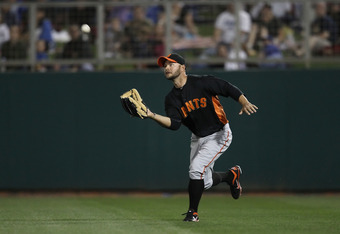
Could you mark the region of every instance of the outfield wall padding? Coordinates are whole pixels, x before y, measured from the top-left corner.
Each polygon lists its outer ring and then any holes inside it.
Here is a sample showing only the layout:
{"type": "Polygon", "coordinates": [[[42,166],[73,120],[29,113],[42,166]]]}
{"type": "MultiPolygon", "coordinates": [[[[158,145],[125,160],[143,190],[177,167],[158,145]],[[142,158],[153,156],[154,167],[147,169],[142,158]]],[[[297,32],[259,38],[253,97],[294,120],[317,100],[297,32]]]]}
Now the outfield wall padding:
{"type": "MultiPolygon", "coordinates": [[[[149,119],[143,120],[129,117],[122,109],[119,96],[128,89],[137,88],[148,106],[156,113],[164,114],[164,97],[172,87],[171,82],[165,80],[162,72],[103,73],[24,73],[0,74],[0,190],[42,189],[165,190],[186,190],[188,179],[188,172],[191,133],[183,125],[177,132],[165,129],[149,119]]],[[[258,113],[252,116],[238,116],[240,105],[230,98],[221,98],[233,132],[233,141],[230,147],[215,164],[215,170],[220,171],[239,163],[243,169],[242,182],[245,190],[297,191],[308,190],[340,190],[339,110],[340,92],[340,70],[302,70],[296,71],[282,70],[277,71],[221,72],[205,72],[230,81],[244,91],[249,100],[259,107],[258,113]]]]}

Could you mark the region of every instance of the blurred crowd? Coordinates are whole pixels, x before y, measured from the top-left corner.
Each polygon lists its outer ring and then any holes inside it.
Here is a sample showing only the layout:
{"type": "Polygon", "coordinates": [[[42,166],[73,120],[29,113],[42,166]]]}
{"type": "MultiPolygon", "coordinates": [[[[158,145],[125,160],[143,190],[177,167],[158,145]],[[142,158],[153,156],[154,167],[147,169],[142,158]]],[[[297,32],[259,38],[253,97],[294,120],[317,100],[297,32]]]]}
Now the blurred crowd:
{"type": "MultiPolygon", "coordinates": [[[[152,58],[164,55],[168,42],[171,50],[199,60],[195,67],[221,67],[226,70],[243,70],[250,67],[277,68],[283,68],[288,65],[279,60],[285,57],[301,58],[308,52],[313,56],[332,56],[340,54],[340,39],[339,35],[340,15],[340,3],[318,2],[313,3],[309,12],[310,20],[307,24],[310,34],[307,41],[304,34],[306,30],[304,22],[305,13],[303,3],[295,3],[290,1],[270,2],[257,2],[250,4],[241,4],[236,10],[236,5],[232,4],[206,5],[199,4],[189,5],[184,2],[172,2],[171,16],[167,17],[163,5],[154,0],[154,5],[145,6],[123,5],[105,5],[104,13],[105,19],[103,45],[104,51],[103,55],[104,59],[152,58]],[[206,62],[211,58],[225,58],[225,64],[213,65],[206,62]],[[256,58],[259,62],[255,63],[247,62],[247,58],[256,58]],[[166,37],[170,31],[172,37],[166,37]]],[[[72,59],[84,59],[84,61],[97,58],[97,42],[98,37],[97,20],[97,10],[95,6],[84,6],[79,3],[71,7],[56,7],[38,6],[35,16],[36,27],[34,32],[36,64],[34,70],[42,72],[49,71],[92,71],[96,69],[90,61],[79,64],[45,63],[41,61],[52,61],[72,59]]],[[[0,55],[2,61],[26,60],[29,55],[30,21],[28,7],[22,4],[26,1],[10,0],[10,5],[0,5],[0,55]]],[[[12,64],[1,67],[3,71],[22,70],[28,70],[26,66],[12,64]]],[[[138,69],[149,65],[137,64],[138,69]]],[[[115,69],[109,65],[107,69],[115,69]]],[[[46,3],[51,1],[36,1],[46,3]]]]}

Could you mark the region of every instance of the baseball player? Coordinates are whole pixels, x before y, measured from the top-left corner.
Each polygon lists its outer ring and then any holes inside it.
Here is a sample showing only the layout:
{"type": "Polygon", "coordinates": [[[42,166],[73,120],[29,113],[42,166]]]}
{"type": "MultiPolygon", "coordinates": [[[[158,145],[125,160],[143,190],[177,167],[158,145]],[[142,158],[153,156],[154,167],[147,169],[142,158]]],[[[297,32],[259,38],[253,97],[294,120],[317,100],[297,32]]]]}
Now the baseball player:
{"type": "Polygon", "coordinates": [[[232,139],[232,134],[229,123],[223,108],[219,100],[219,96],[230,97],[241,104],[242,107],[239,114],[245,113],[249,115],[255,113],[258,108],[247,100],[247,99],[239,89],[228,82],[213,76],[205,75],[187,75],[185,61],[183,57],[178,54],[173,53],[167,56],[163,56],[159,57],[157,62],[159,66],[164,68],[164,74],[167,80],[172,81],[174,86],[165,99],[165,106],[166,116],[159,115],[148,109],[146,113],[147,117],[152,119],[167,129],[178,130],[182,123],[192,131],[189,173],[189,183],[188,187],[189,199],[189,208],[183,221],[199,222],[198,209],[199,203],[204,190],[206,190],[222,182],[226,182],[230,188],[231,194],[234,199],[238,199],[241,194],[242,188],[239,181],[242,172],[240,166],[236,165],[225,172],[214,172],[213,168],[216,161],[226,149],[230,146],[232,139]]]}

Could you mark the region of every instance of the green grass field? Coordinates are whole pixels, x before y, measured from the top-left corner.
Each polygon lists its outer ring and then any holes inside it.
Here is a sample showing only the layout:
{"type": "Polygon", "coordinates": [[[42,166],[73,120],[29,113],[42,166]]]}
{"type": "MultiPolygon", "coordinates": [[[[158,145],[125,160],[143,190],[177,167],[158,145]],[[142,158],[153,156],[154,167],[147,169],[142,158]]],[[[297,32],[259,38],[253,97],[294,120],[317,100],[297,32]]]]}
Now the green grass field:
{"type": "Polygon", "coordinates": [[[200,223],[184,223],[182,213],[186,212],[187,204],[187,195],[175,195],[171,196],[153,195],[73,195],[69,195],[1,196],[0,201],[0,233],[32,233],[37,234],[44,233],[93,233],[97,234],[108,233],[223,233],[340,233],[340,195],[245,195],[238,200],[233,200],[230,195],[226,196],[212,194],[204,194],[201,203],[199,212],[200,218],[200,223]]]}

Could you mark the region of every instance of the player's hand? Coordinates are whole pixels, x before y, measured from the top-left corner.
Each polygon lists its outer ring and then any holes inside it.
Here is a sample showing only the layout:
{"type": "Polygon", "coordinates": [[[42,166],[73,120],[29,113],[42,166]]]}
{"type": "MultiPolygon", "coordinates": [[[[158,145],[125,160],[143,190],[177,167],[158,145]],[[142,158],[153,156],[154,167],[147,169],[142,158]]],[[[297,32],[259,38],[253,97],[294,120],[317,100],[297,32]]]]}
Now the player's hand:
{"type": "Polygon", "coordinates": [[[258,111],[255,111],[259,108],[257,106],[249,102],[247,102],[247,103],[243,105],[239,113],[239,115],[243,115],[241,114],[246,113],[248,115],[250,115],[255,113],[258,111]]]}

